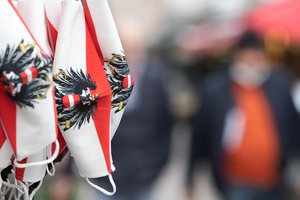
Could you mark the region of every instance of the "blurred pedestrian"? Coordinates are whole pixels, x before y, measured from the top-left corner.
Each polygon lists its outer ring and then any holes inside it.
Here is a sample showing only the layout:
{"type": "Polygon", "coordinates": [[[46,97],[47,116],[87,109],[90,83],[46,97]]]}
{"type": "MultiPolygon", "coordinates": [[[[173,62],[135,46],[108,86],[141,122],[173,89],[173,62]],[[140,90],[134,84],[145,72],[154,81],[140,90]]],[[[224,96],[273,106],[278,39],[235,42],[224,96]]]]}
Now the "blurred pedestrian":
{"type": "Polygon", "coordinates": [[[201,106],[200,111],[195,118],[193,126],[194,130],[189,173],[191,178],[192,169],[199,158],[207,158],[211,163],[214,177],[220,189],[225,200],[277,200],[284,199],[282,192],[284,167],[289,158],[297,154],[300,140],[300,124],[299,117],[294,107],[290,93],[290,87],[287,74],[273,66],[265,50],[263,41],[254,33],[249,31],[242,36],[238,44],[230,66],[227,70],[214,75],[206,81],[201,89],[201,106]]]}

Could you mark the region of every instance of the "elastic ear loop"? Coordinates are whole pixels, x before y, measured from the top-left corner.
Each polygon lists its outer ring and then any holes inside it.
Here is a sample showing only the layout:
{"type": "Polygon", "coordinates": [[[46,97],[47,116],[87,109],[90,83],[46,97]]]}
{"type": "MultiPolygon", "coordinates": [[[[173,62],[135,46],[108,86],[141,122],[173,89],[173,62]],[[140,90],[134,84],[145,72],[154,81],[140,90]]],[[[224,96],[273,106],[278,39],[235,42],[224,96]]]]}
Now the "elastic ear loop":
{"type": "Polygon", "coordinates": [[[11,188],[16,189],[17,189],[21,192],[24,192],[19,189],[21,189],[17,184],[17,183],[14,184],[10,183],[9,178],[6,183],[6,181],[3,181],[2,177],[0,175],[0,178],[2,182],[3,185],[7,187],[13,189],[11,188]]]}
{"type": "MultiPolygon", "coordinates": [[[[4,199],[5,197],[5,196],[11,188],[6,186],[7,185],[2,184],[2,186],[0,196],[0,200],[6,200],[4,199]]],[[[1,183],[2,181],[2,179],[0,179],[1,183]]]]}
{"type": "MultiPolygon", "coordinates": [[[[15,180],[15,184],[10,183],[9,179],[7,180],[8,182],[2,180],[2,179],[1,175],[0,178],[2,182],[2,184],[8,188],[5,193],[4,196],[10,189],[11,191],[10,195],[8,199],[10,200],[10,199],[14,198],[14,200],[18,200],[19,198],[20,197],[16,196],[19,190],[20,193],[25,195],[24,200],[29,200],[28,191],[26,187],[22,182],[18,181],[15,180]],[[20,185],[17,184],[19,183],[20,185]],[[21,190],[23,189],[24,191],[21,190]]],[[[14,174],[13,170],[12,173],[14,174]]]]}
{"type": "Polygon", "coordinates": [[[8,200],[13,200],[14,197],[17,190],[15,188],[11,188],[10,193],[8,197],[8,200]]]}
{"type": "Polygon", "coordinates": [[[48,163],[52,166],[52,170],[50,170],[48,165],[46,165],[46,170],[48,175],[52,177],[55,175],[56,169],[55,171],[55,166],[53,162],[50,162],[52,163],[48,163]]]}
{"type": "Polygon", "coordinates": [[[5,185],[2,186],[4,186],[2,191],[1,192],[0,196],[0,200],[6,200],[5,197],[10,190],[11,190],[13,189],[5,185]]]}
{"type": "MultiPolygon", "coordinates": [[[[21,181],[18,181],[18,184],[22,187],[24,191],[20,193],[24,194],[24,200],[30,200],[29,195],[29,191],[28,186],[21,181]]],[[[17,198],[15,195],[16,199],[20,199],[21,196],[18,194],[17,198]]],[[[20,191],[19,188],[18,190],[20,191]]]]}
{"type": "Polygon", "coordinates": [[[106,190],[91,182],[87,177],[85,178],[88,184],[97,190],[103,193],[108,196],[113,196],[116,192],[116,185],[111,174],[108,175],[109,179],[109,180],[113,188],[113,190],[114,191],[110,192],[106,190]]]}
{"type": "Polygon", "coordinates": [[[48,159],[43,161],[28,163],[19,163],[15,158],[13,162],[13,163],[15,167],[20,168],[24,168],[36,166],[46,165],[50,163],[54,162],[54,161],[57,157],[59,153],[59,143],[57,139],[55,142],[55,147],[56,145],[55,151],[51,158],[48,159]]]}
{"type": "MultiPolygon", "coordinates": [[[[11,188],[6,186],[7,185],[2,184],[2,186],[0,196],[0,200],[6,200],[4,199],[5,197],[5,196],[11,188]]],[[[0,180],[2,182],[3,182],[1,178],[0,180]]]]}
{"type": "MultiPolygon", "coordinates": [[[[49,176],[53,177],[54,176],[56,171],[55,168],[54,162],[52,162],[46,165],[46,171],[49,176]],[[49,165],[51,165],[51,170],[49,166],[49,165]]],[[[51,147],[49,151],[51,152],[51,147]]]]}
{"type": "Polygon", "coordinates": [[[0,200],[1,200],[3,192],[5,192],[2,190],[4,190],[2,186],[2,180],[0,178],[0,200]]]}
{"type": "Polygon", "coordinates": [[[24,200],[29,200],[29,190],[28,188],[23,182],[16,179],[15,172],[16,171],[12,170],[12,174],[14,178],[15,185],[18,187],[14,189],[14,192],[12,192],[12,197],[14,197],[14,199],[12,200],[20,200],[23,194],[24,196],[24,200]]]}

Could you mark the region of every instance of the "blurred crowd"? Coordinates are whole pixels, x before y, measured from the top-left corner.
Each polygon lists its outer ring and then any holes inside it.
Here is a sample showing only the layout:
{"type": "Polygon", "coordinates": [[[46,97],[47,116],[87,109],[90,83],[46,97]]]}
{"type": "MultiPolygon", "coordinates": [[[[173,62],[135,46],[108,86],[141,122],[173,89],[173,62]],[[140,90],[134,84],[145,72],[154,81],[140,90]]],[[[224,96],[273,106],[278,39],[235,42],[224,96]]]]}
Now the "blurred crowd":
{"type": "MultiPolygon", "coordinates": [[[[161,200],[295,200],[300,199],[300,136],[300,28],[296,19],[300,17],[300,0],[229,0],[225,2],[220,0],[128,0],[124,1],[109,0],[114,15],[131,70],[136,82],[134,90],[121,124],[112,142],[113,161],[117,169],[113,175],[119,191],[112,197],[107,197],[87,187],[75,174],[71,156],[67,155],[57,167],[58,176],[48,181],[35,199],[42,200],[161,200]]],[[[94,180],[98,184],[109,190],[108,181],[105,178],[94,180]]]]}

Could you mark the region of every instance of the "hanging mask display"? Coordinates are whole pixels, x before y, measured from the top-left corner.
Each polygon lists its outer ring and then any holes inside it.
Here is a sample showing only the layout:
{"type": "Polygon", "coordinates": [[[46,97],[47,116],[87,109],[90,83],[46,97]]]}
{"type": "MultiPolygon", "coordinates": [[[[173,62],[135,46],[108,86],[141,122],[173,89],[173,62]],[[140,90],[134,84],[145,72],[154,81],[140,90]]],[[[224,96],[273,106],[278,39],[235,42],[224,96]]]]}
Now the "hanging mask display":
{"type": "Polygon", "coordinates": [[[46,174],[53,176],[55,171],[54,160],[67,148],[70,152],[80,173],[92,187],[108,195],[113,195],[116,191],[116,186],[111,175],[115,169],[111,153],[111,141],[119,125],[134,86],[134,81],[130,73],[125,55],[110,9],[106,0],[4,0],[0,2],[0,23],[4,26],[0,34],[0,148],[0,168],[1,172],[0,187],[0,198],[10,192],[9,199],[19,199],[32,200],[35,194],[41,186],[46,174]],[[91,179],[107,176],[112,185],[112,191],[110,192],[92,183],[91,179]]]}

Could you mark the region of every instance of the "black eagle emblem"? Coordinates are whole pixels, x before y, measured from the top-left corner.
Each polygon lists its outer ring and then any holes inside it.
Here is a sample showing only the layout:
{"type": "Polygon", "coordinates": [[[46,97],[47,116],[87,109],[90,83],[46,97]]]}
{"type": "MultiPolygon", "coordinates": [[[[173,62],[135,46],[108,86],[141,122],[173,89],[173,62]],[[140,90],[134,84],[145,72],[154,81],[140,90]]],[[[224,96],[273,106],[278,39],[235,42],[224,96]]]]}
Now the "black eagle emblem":
{"type": "Polygon", "coordinates": [[[33,44],[25,44],[23,40],[16,46],[12,45],[8,45],[4,51],[0,53],[0,86],[5,92],[20,108],[24,108],[29,107],[34,108],[34,105],[38,103],[37,99],[45,99],[50,86],[50,82],[49,73],[51,73],[52,67],[52,59],[45,56],[39,53],[37,46],[33,44]]]}
{"type": "Polygon", "coordinates": [[[80,129],[84,123],[89,123],[91,118],[95,114],[97,107],[97,100],[99,99],[99,95],[96,92],[97,86],[95,81],[93,81],[90,75],[86,75],[82,70],[76,71],[71,68],[67,71],[61,70],[54,77],[56,102],[58,114],[59,125],[64,127],[64,132],[71,128],[76,128],[80,129]]]}
{"type": "Polygon", "coordinates": [[[122,110],[127,104],[132,91],[134,86],[134,81],[130,75],[130,73],[127,61],[125,56],[120,54],[112,54],[112,57],[109,59],[105,59],[105,70],[112,92],[112,108],[117,108],[115,112],[116,113],[122,110]]]}

